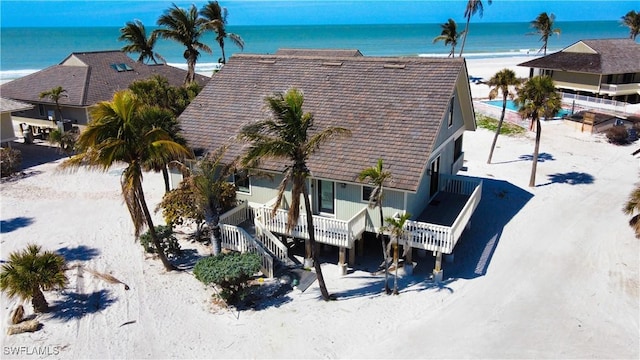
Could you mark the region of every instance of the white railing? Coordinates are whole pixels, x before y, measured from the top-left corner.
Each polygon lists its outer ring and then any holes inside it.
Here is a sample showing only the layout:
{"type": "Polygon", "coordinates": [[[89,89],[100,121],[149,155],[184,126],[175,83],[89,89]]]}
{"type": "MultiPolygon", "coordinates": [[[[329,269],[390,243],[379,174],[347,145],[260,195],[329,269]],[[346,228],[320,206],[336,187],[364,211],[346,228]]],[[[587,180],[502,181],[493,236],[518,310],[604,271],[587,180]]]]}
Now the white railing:
{"type": "Polygon", "coordinates": [[[460,194],[469,196],[474,192],[481,183],[481,181],[474,179],[468,178],[463,176],[442,174],[440,177],[440,186],[439,190],[445,192],[460,194]]]}
{"type": "Polygon", "coordinates": [[[238,225],[247,220],[247,211],[248,207],[246,201],[240,201],[238,205],[232,209],[231,209],[220,216],[219,221],[221,223],[232,225],[238,225]]]}
{"type": "Polygon", "coordinates": [[[581,109],[597,109],[606,110],[623,113],[627,113],[627,107],[628,103],[620,101],[609,99],[592,97],[592,96],[572,94],[568,93],[561,93],[563,103],[572,107],[576,107],[576,110],[581,109]]]}
{"type": "Polygon", "coordinates": [[[440,191],[460,194],[469,196],[469,198],[451,226],[450,227],[428,223],[408,220],[405,224],[405,234],[401,241],[412,247],[433,251],[437,250],[447,254],[452,252],[464,229],[478,205],[481,198],[482,188],[482,181],[461,176],[441,175],[441,182],[440,191]]]}
{"type": "Polygon", "coordinates": [[[256,232],[256,237],[274,256],[287,264],[291,262],[288,256],[288,248],[274,235],[265,227],[260,218],[255,218],[254,220],[256,232]]]}
{"type": "Polygon", "coordinates": [[[220,224],[222,239],[222,247],[225,248],[241,252],[255,252],[261,257],[261,270],[265,276],[270,278],[273,277],[273,258],[258,244],[254,238],[243,229],[236,226],[224,224],[220,224]]]}
{"type": "MultiPolygon", "coordinates": [[[[365,207],[350,219],[346,221],[320,216],[313,216],[314,235],[316,242],[342,247],[351,248],[353,242],[365,231],[367,211],[365,207]]],[[[277,209],[275,216],[272,216],[272,208],[264,206],[255,210],[258,217],[269,231],[282,234],[286,234],[293,237],[305,239],[309,238],[306,214],[301,214],[297,223],[291,231],[287,230],[288,210],[277,209]]]]}
{"type": "Polygon", "coordinates": [[[604,83],[600,85],[600,92],[610,92],[612,96],[619,95],[631,94],[636,92],[640,93],[640,83],[614,84],[610,84],[604,83]],[[623,92],[625,94],[617,94],[623,92]]]}
{"type": "Polygon", "coordinates": [[[460,169],[462,169],[464,161],[464,153],[463,151],[453,163],[451,166],[451,172],[452,174],[456,174],[460,169]]]}
{"type": "Polygon", "coordinates": [[[450,251],[443,253],[448,253],[453,250],[453,248],[461,236],[464,229],[469,222],[472,215],[480,202],[482,190],[482,183],[480,180],[475,189],[470,196],[470,197],[452,225],[451,228],[452,232],[453,246],[450,251]]]}
{"type": "Polygon", "coordinates": [[[450,253],[453,249],[455,243],[452,236],[451,228],[439,225],[408,220],[405,224],[405,234],[401,240],[401,244],[407,244],[412,247],[433,251],[439,250],[444,253],[450,253]]]}

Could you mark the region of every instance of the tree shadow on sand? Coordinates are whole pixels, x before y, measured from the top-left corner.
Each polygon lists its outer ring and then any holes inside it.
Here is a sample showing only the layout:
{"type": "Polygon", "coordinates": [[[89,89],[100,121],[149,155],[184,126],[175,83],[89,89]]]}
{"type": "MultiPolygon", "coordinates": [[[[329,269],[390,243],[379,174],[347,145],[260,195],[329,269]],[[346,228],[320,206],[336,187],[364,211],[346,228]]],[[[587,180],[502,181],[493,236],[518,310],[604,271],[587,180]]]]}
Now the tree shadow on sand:
{"type": "Polygon", "coordinates": [[[84,245],[80,245],[75,247],[70,248],[68,247],[64,247],[57,250],[56,251],[59,255],[63,256],[67,262],[78,261],[87,261],[92,259],[100,254],[100,251],[96,248],[89,247],[84,245]]]}
{"type": "Polygon", "coordinates": [[[33,224],[34,220],[33,218],[21,217],[11,218],[13,219],[3,220],[0,221],[0,233],[8,233],[27,226],[33,224]]]}
{"type": "MultiPolygon", "coordinates": [[[[518,157],[518,159],[514,160],[505,161],[499,162],[493,162],[492,164],[496,165],[499,164],[504,164],[517,162],[528,161],[533,161],[533,155],[531,154],[526,154],[518,157]]],[[[538,156],[538,162],[543,163],[541,162],[549,161],[553,161],[557,160],[552,156],[554,155],[547,153],[539,153],[538,156]]]]}
{"type": "MultiPolygon", "coordinates": [[[[446,291],[450,293],[454,292],[452,288],[446,286],[454,280],[448,280],[437,283],[428,277],[427,273],[414,273],[410,276],[404,275],[398,275],[398,290],[399,294],[411,292],[418,292],[427,290],[446,291]]],[[[384,291],[384,275],[368,277],[352,277],[352,279],[362,279],[367,281],[367,285],[356,288],[333,293],[337,300],[347,300],[357,298],[366,297],[373,298],[381,296],[387,296],[384,291]]],[[[389,277],[389,288],[393,290],[393,272],[389,277]]]]}
{"type": "Polygon", "coordinates": [[[493,255],[501,239],[503,229],[511,220],[527,203],[534,195],[506,181],[483,178],[483,187],[481,200],[471,219],[471,227],[464,231],[454,251],[454,259],[452,263],[443,262],[444,278],[456,278],[471,279],[485,275],[490,264],[493,255]]]}
{"type": "Polygon", "coordinates": [[[555,183],[560,184],[578,185],[582,185],[593,184],[595,179],[591,174],[579,172],[570,172],[568,173],[559,173],[548,175],[549,182],[542,184],[537,185],[537,187],[545,186],[550,185],[555,183]]]}
{"type": "Polygon", "coordinates": [[[56,301],[51,307],[51,318],[67,321],[81,318],[87,315],[99,312],[111,306],[116,300],[112,295],[110,291],[106,289],[102,289],[88,294],[84,294],[73,292],[66,292],[61,299],[56,301]]]}

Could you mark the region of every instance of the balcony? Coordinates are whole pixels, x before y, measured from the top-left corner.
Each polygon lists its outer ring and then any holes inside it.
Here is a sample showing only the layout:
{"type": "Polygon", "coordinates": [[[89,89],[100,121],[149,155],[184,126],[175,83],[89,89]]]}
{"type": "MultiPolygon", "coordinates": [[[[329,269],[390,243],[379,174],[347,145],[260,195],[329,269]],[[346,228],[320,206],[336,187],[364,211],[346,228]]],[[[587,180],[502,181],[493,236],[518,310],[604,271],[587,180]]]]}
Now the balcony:
{"type": "Polygon", "coordinates": [[[610,96],[628,95],[635,94],[640,94],[640,83],[615,84],[606,84],[604,83],[600,85],[600,89],[599,93],[604,94],[610,96]]]}
{"type": "Polygon", "coordinates": [[[451,254],[481,199],[482,185],[482,180],[459,176],[441,175],[440,180],[441,185],[439,191],[420,216],[415,220],[410,220],[405,223],[405,236],[401,242],[415,248],[433,251],[439,251],[446,254],[451,254]]]}
{"type": "MultiPolygon", "coordinates": [[[[364,232],[366,225],[367,208],[365,207],[348,220],[341,220],[315,215],[313,215],[314,238],[317,242],[330,245],[347,248],[352,248],[354,242],[364,232]]],[[[260,218],[265,227],[271,232],[282,234],[297,238],[308,239],[309,237],[306,214],[301,213],[299,220],[295,227],[289,232],[287,228],[288,209],[278,209],[274,215],[272,211],[272,206],[266,205],[254,210],[258,218],[260,218]]]]}

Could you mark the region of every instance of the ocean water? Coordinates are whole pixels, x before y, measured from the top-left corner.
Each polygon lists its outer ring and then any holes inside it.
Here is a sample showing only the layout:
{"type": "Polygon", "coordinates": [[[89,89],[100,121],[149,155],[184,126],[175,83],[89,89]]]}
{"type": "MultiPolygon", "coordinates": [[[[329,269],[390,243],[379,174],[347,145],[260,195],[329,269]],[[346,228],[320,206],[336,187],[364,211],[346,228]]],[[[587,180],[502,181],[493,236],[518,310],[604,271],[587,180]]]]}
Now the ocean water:
{"type": "MultiPolygon", "coordinates": [[[[440,34],[440,24],[411,24],[407,25],[349,25],[273,26],[229,26],[228,31],[240,35],[245,42],[244,53],[273,53],[280,48],[325,48],[358,49],[366,56],[446,56],[451,49],[442,42],[433,44],[433,38],[440,34]]],[[[119,27],[80,27],[76,28],[0,28],[0,81],[8,81],[59,63],[72,52],[77,52],[120,49],[125,44],[118,41],[119,27]]],[[[472,23],[465,47],[465,57],[492,57],[522,55],[537,52],[542,45],[537,35],[528,35],[531,31],[528,22],[514,23],[472,23]]],[[[548,51],[556,51],[581,39],[628,38],[628,30],[615,20],[594,22],[558,22],[556,26],[562,30],[562,35],[550,38],[548,51]]],[[[181,45],[169,40],[159,39],[155,48],[171,65],[186,68],[181,45]]],[[[213,34],[207,34],[203,40],[213,49],[213,54],[202,53],[196,71],[209,75],[221,55],[213,34]]],[[[241,51],[228,40],[225,49],[227,57],[241,51]]]]}

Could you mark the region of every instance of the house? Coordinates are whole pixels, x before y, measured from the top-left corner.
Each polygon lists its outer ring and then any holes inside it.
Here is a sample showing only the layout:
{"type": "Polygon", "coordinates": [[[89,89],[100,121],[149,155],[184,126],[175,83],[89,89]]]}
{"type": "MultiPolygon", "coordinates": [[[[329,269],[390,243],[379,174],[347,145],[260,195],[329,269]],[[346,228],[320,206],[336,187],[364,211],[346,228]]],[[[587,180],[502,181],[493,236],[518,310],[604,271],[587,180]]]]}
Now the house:
{"type": "MultiPolygon", "coordinates": [[[[361,242],[364,231],[375,232],[380,226],[377,210],[367,208],[370,186],[357,181],[358,174],[364,169],[375,165],[378,159],[383,159],[385,168],[393,175],[386,185],[383,211],[385,217],[407,212],[411,214],[405,245],[434,252],[439,257],[452,252],[480,199],[481,184],[479,180],[455,175],[463,166],[463,133],[475,130],[475,120],[465,60],[460,58],[378,57],[354,56],[352,52],[338,55],[333,51],[305,50],[284,55],[235,54],[178,118],[188,145],[201,154],[227,146],[224,162],[242,155],[246,145],[235,138],[242,127],[254,121],[267,118],[264,97],[296,87],[305,95],[304,111],[313,113],[317,130],[332,126],[345,127],[351,131],[351,137],[335,140],[317,150],[307,164],[312,175],[308,183],[314,215],[315,238],[318,242],[339,248],[339,262],[344,270],[347,250],[351,263],[355,258],[356,242],[361,242]]],[[[270,161],[262,164],[260,170],[273,176],[267,177],[239,170],[234,176],[238,197],[247,209],[224,214],[221,218],[229,238],[248,235],[230,235],[244,218],[237,215],[243,211],[253,218],[260,244],[252,247],[270,249],[273,256],[281,259],[287,250],[278,238],[284,236],[306,239],[306,216],[302,210],[300,221],[291,234],[285,230],[287,204],[273,216],[271,211],[286,162],[270,161]]]]}
{"type": "Polygon", "coordinates": [[[32,105],[8,99],[2,97],[0,100],[0,143],[3,144],[7,143],[8,144],[16,139],[11,113],[19,111],[26,111],[34,107],[32,105]]]}
{"type": "Polygon", "coordinates": [[[614,100],[626,103],[636,104],[640,103],[640,45],[631,39],[600,39],[596,40],[581,40],[565,48],[558,52],[518,64],[518,66],[530,67],[530,76],[539,75],[546,75],[551,76],[555,83],[557,88],[571,99],[579,100],[585,97],[592,97],[591,102],[596,102],[600,99],[614,100]]]}
{"type": "MultiPolygon", "coordinates": [[[[147,79],[154,75],[160,75],[166,77],[171,85],[178,86],[183,84],[187,71],[164,64],[152,65],[135,62],[121,50],[112,51],[75,52],[66,57],[61,63],[31,74],[0,85],[0,91],[3,97],[21,101],[33,105],[33,109],[20,112],[15,120],[32,126],[36,128],[55,128],[58,115],[55,102],[48,98],[40,98],[38,94],[60,86],[67,92],[59,101],[64,119],[79,125],[86,125],[89,120],[89,107],[101,101],[110,101],[116,91],[128,88],[131,83],[137,80],[147,79]]],[[[204,86],[209,78],[198,74],[195,81],[204,86]]]]}

